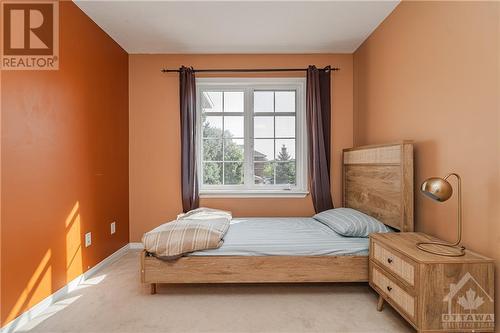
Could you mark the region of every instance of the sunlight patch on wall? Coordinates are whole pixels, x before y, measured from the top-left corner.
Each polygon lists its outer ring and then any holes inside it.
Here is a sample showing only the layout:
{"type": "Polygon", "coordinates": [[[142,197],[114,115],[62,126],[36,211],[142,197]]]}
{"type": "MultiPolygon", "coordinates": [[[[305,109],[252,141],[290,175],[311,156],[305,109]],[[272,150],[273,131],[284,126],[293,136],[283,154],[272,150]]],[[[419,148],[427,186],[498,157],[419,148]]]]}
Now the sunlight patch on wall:
{"type": "Polygon", "coordinates": [[[14,319],[22,312],[30,306],[32,306],[31,301],[33,299],[37,300],[45,298],[48,295],[52,293],[52,269],[50,263],[52,255],[50,248],[45,254],[31,277],[22,293],[20,295],[5,321],[7,323],[14,319]]]}
{"type": "Polygon", "coordinates": [[[78,276],[83,272],[82,267],[82,245],[81,224],[79,212],[79,202],[77,201],[73,207],[65,222],[66,232],[66,282],[69,282],[78,276]]]}

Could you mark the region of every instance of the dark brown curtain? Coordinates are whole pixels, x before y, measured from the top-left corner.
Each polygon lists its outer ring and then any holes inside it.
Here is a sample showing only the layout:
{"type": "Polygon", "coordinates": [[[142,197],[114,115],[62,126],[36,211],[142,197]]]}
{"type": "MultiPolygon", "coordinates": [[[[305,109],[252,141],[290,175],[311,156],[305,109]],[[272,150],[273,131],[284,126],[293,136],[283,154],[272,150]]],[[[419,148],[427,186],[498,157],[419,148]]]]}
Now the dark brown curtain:
{"type": "Polygon", "coordinates": [[[181,129],[181,186],[183,211],[185,212],[199,207],[199,193],[197,175],[196,150],[196,96],[195,75],[193,69],[182,66],[179,73],[180,91],[180,107],[181,129]]]}
{"type": "Polygon", "coordinates": [[[316,213],[333,208],[330,187],[330,152],[331,136],[330,132],[331,126],[330,74],[330,70],[319,70],[314,66],[309,66],[307,71],[306,98],[306,110],[308,135],[309,157],[308,166],[310,191],[316,213]]]}

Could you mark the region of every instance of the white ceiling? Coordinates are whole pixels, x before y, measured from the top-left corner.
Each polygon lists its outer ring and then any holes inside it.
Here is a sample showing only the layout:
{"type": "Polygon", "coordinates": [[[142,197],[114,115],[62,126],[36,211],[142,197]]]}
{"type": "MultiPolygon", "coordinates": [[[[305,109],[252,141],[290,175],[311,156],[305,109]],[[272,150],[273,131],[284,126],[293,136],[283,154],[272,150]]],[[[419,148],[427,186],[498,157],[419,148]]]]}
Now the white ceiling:
{"type": "Polygon", "coordinates": [[[143,1],[105,1],[73,0],[81,9],[129,53],[352,53],[389,14],[398,5],[399,1],[143,1]]]}

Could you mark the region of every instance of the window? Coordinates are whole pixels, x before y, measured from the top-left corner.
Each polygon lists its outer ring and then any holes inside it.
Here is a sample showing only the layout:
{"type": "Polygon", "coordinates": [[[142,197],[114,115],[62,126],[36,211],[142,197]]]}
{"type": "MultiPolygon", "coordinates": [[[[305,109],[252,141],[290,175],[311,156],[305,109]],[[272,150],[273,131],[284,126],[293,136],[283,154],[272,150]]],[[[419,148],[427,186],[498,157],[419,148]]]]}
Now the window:
{"type": "Polygon", "coordinates": [[[306,182],[307,177],[305,111],[305,79],[297,78],[263,79],[242,79],[202,78],[197,80],[198,130],[199,147],[198,151],[200,191],[201,196],[217,195],[222,196],[303,196],[307,193],[306,182]]]}

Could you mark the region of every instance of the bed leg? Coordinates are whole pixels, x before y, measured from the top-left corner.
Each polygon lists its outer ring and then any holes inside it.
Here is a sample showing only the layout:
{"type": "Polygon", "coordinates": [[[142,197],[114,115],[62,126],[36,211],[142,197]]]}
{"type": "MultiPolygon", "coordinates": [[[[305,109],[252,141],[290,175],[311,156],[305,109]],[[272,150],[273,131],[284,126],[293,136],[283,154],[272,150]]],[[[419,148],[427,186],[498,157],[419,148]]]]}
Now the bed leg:
{"type": "Polygon", "coordinates": [[[151,283],[150,288],[151,286],[150,293],[153,294],[151,295],[156,294],[156,283],[151,283]]]}
{"type": "Polygon", "coordinates": [[[378,299],[377,306],[377,311],[381,311],[383,310],[384,300],[382,296],[380,294],[378,299]]]}

